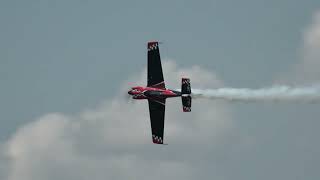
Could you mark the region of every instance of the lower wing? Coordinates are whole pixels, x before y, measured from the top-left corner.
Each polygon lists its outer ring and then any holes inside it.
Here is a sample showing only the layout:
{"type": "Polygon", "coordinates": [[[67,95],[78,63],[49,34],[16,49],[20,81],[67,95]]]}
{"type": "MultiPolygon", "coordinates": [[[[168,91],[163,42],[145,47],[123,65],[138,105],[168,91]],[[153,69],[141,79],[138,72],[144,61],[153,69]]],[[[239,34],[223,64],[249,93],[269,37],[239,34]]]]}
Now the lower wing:
{"type": "Polygon", "coordinates": [[[165,104],[166,100],[165,99],[155,100],[150,99],[148,100],[149,106],[149,111],[151,124],[152,136],[153,143],[158,144],[163,144],[164,125],[165,109],[165,104]]]}

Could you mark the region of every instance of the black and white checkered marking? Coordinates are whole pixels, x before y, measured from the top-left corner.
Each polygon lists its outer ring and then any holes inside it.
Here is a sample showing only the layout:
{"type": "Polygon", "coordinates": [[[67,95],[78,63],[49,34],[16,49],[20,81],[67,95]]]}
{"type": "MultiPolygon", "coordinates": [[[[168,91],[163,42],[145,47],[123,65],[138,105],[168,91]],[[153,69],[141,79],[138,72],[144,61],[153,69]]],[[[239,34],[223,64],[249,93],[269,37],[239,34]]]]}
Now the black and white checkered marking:
{"type": "Polygon", "coordinates": [[[163,142],[162,138],[155,135],[152,135],[153,139],[153,142],[158,143],[163,143],[163,142]]]}
{"type": "Polygon", "coordinates": [[[191,107],[188,107],[184,106],[183,109],[185,112],[190,112],[191,111],[191,107]]]}
{"type": "Polygon", "coordinates": [[[155,50],[158,48],[158,44],[157,43],[153,43],[155,44],[151,44],[148,48],[148,51],[155,50]]]}
{"type": "Polygon", "coordinates": [[[189,84],[190,83],[190,79],[183,79],[182,82],[182,84],[189,84]]]}

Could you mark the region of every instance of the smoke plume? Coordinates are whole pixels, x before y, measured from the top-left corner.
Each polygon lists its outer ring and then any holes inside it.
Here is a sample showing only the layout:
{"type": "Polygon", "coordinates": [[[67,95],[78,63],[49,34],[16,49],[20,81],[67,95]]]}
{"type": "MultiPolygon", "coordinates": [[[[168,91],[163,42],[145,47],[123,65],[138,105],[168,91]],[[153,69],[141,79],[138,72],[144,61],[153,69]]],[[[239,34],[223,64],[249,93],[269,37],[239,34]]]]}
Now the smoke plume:
{"type": "Polygon", "coordinates": [[[249,102],[253,101],[253,102],[257,101],[286,102],[296,102],[313,103],[320,102],[320,86],[301,87],[279,86],[273,86],[275,87],[257,89],[237,88],[228,88],[206,89],[192,89],[192,96],[195,98],[218,99],[221,99],[229,101],[249,102]]]}

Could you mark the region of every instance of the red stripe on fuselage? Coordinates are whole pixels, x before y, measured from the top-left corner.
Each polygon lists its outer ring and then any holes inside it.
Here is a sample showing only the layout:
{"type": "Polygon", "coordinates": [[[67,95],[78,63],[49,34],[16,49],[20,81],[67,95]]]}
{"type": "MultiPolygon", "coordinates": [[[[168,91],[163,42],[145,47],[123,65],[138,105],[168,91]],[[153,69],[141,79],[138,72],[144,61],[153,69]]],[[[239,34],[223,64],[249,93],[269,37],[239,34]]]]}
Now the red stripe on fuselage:
{"type": "Polygon", "coordinates": [[[144,99],[155,98],[160,99],[174,97],[180,96],[180,94],[178,94],[171,90],[167,89],[158,88],[152,87],[143,87],[139,86],[137,87],[133,87],[131,91],[131,95],[132,94],[134,99],[144,99]],[[146,92],[151,92],[149,96],[148,96],[144,94],[146,92]],[[152,93],[153,91],[154,93],[154,94],[152,93]]]}

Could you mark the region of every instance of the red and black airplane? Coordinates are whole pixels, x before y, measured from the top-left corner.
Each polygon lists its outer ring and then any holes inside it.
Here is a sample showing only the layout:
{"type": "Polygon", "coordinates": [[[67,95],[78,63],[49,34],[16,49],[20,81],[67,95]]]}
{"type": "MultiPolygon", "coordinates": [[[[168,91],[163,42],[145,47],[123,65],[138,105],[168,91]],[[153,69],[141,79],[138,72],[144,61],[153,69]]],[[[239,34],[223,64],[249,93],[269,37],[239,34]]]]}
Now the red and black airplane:
{"type": "Polygon", "coordinates": [[[161,61],[159,50],[159,42],[148,42],[147,46],[148,50],[148,56],[147,85],[146,87],[140,86],[132,87],[128,92],[129,96],[131,94],[133,99],[147,99],[149,104],[149,111],[151,123],[152,137],[153,143],[158,144],[163,144],[164,126],[165,108],[166,98],[177,97],[181,97],[182,100],[183,112],[191,112],[191,92],[190,79],[186,78],[182,78],[181,88],[181,92],[173,90],[166,89],[163,76],[161,61]]]}

